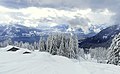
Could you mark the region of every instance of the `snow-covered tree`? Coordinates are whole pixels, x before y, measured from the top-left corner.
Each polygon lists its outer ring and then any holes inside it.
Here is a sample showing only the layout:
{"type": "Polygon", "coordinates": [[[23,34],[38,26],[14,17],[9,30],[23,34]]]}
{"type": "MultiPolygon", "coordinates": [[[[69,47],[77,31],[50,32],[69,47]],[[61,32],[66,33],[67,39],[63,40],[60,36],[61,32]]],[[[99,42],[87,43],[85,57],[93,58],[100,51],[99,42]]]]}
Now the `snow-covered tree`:
{"type": "Polygon", "coordinates": [[[17,47],[19,46],[19,42],[18,41],[14,41],[14,46],[18,46],[17,47]]]}
{"type": "Polygon", "coordinates": [[[59,55],[63,55],[64,53],[63,49],[64,51],[64,47],[63,38],[62,38],[59,49],[57,51],[58,56],[59,55]]]}
{"type": "Polygon", "coordinates": [[[38,50],[39,43],[35,42],[34,43],[33,45],[35,50],[38,50]]]}
{"type": "Polygon", "coordinates": [[[112,43],[107,52],[108,52],[107,55],[108,63],[118,65],[120,65],[120,33],[117,35],[116,35],[112,41],[112,43]]]}
{"type": "Polygon", "coordinates": [[[46,44],[44,39],[42,38],[40,38],[39,43],[39,51],[45,51],[46,49],[46,44]]]}
{"type": "Polygon", "coordinates": [[[102,47],[97,47],[93,49],[91,48],[88,50],[91,52],[89,52],[91,56],[91,58],[98,60],[97,61],[97,62],[101,62],[101,63],[105,61],[107,58],[106,53],[107,55],[107,49],[102,47]]]}
{"type": "MultiPolygon", "coordinates": [[[[77,55],[78,53],[78,57],[85,59],[85,55],[84,50],[83,48],[79,48],[78,51],[77,55]]],[[[80,60],[80,59],[79,58],[79,60],[80,60]]]]}
{"type": "Polygon", "coordinates": [[[29,50],[34,51],[35,50],[33,44],[29,44],[28,47],[29,50]]]}
{"type": "Polygon", "coordinates": [[[12,45],[13,43],[11,38],[9,38],[7,39],[8,45],[12,45]]]}
{"type": "Polygon", "coordinates": [[[51,35],[47,38],[46,45],[46,50],[47,52],[51,52],[52,46],[53,36],[51,35]]]}

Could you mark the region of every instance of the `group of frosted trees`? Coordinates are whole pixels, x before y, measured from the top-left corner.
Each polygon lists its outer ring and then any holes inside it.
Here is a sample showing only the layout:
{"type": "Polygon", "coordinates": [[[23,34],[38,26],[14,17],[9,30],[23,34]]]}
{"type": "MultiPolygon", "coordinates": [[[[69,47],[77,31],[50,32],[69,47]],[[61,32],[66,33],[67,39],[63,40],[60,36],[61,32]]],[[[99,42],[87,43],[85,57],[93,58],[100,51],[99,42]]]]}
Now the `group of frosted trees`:
{"type": "Polygon", "coordinates": [[[103,47],[97,47],[93,49],[92,48],[88,49],[91,50],[89,52],[91,56],[91,58],[96,59],[98,63],[105,63],[105,62],[107,59],[107,54],[106,56],[107,52],[107,49],[103,47]]]}
{"type": "Polygon", "coordinates": [[[108,62],[107,63],[111,64],[120,65],[120,33],[117,35],[116,35],[112,41],[112,43],[107,52],[108,52],[107,55],[108,62]]]}
{"type": "Polygon", "coordinates": [[[109,64],[120,65],[120,33],[114,37],[111,44],[109,48],[105,49],[107,48],[98,47],[100,48],[88,49],[90,50],[91,58],[93,58],[97,59],[98,63],[100,61],[107,60],[108,65],[109,64]]]}
{"type": "MultiPolygon", "coordinates": [[[[7,40],[1,43],[0,42],[0,46],[4,47],[8,45],[12,45],[24,48],[26,48],[32,51],[36,50],[48,52],[53,55],[57,55],[64,56],[70,58],[80,59],[78,58],[80,57],[85,58],[85,56],[84,49],[80,48],[78,48],[78,40],[76,35],[74,35],[63,33],[59,33],[61,34],[50,34],[47,38],[47,39],[43,37],[40,37],[40,40],[37,42],[31,43],[25,42],[21,42],[23,41],[17,42],[18,41],[12,42],[12,40],[11,39],[7,39],[7,40]]],[[[92,55],[91,56],[91,58],[97,59],[97,61],[106,60],[106,49],[101,47],[97,47],[99,48],[89,49],[88,48],[89,52],[88,54],[92,55]]]]}
{"type": "Polygon", "coordinates": [[[11,39],[9,37],[8,39],[2,42],[0,42],[0,47],[4,47],[10,45],[14,44],[13,43],[11,39]]]}
{"type": "Polygon", "coordinates": [[[21,40],[21,42],[13,42],[9,39],[1,43],[0,42],[0,46],[3,46],[12,45],[20,47],[29,49],[33,51],[36,50],[48,52],[53,55],[59,55],[64,56],[70,58],[75,58],[75,59],[79,57],[77,56],[81,56],[84,57],[84,53],[83,49],[79,49],[78,46],[78,40],[76,35],[74,35],[63,33],[59,33],[61,34],[50,34],[47,38],[46,40],[44,37],[43,38],[42,36],[38,42],[30,43],[32,44],[25,42],[24,44],[21,40]]]}
{"type": "MultiPolygon", "coordinates": [[[[0,46],[3,47],[7,46],[8,45],[12,45],[24,48],[26,48],[32,51],[37,50],[41,51],[48,52],[53,55],[57,55],[64,56],[70,58],[80,59],[79,58],[79,57],[86,58],[85,55],[84,50],[86,49],[79,48],[78,47],[78,40],[76,35],[74,35],[63,33],[58,34],[58,33],[56,34],[50,34],[47,38],[41,37],[40,36],[40,40],[36,42],[33,43],[23,42],[22,41],[18,42],[17,41],[13,42],[12,41],[10,38],[6,40],[5,41],[0,43],[0,46]]],[[[91,58],[93,58],[97,60],[97,62],[102,62],[107,59],[107,55],[106,55],[108,51],[107,50],[106,48],[100,47],[95,47],[97,48],[91,48],[86,50],[90,51],[86,53],[89,54],[90,54],[91,58]]],[[[112,45],[109,50],[112,50],[115,45],[116,45],[115,42],[116,39],[114,39],[112,45]]],[[[109,53],[113,53],[112,51],[109,53]]]]}
{"type": "Polygon", "coordinates": [[[71,58],[77,58],[78,46],[78,40],[76,36],[71,36],[69,33],[68,35],[64,34],[58,34],[54,35],[50,35],[47,40],[48,41],[44,42],[41,40],[40,41],[41,43],[40,44],[42,47],[43,52],[44,50],[54,55],[60,55],[65,56],[71,58]]]}

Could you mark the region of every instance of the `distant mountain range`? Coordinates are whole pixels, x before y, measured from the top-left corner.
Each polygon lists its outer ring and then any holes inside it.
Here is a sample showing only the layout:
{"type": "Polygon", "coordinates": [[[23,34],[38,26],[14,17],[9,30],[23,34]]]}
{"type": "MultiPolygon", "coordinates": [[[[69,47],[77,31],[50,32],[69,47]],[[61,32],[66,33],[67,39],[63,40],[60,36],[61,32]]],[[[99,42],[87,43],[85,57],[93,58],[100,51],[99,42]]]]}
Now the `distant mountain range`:
{"type": "Polygon", "coordinates": [[[77,29],[74,29],[74,30],[67,25],[65,24],[55,26],[51,27],[43,27],[45,28],[39,27],[36,28],[32,27],[27,27],[22,25],[16,24],[12,25],[0,25],[0,42],[5,40],[9,38],[10,38],[14,41],[19,41],[28,42],[32,43],[36,41],[36,42],[39,41],[39,40],[41,36],[46,37],[50,34],[53,33],[58,33],[56,32],[60,33],[58,32],[70,33],[77,34],[79,38],[79,39],[84,38],[90,37],[95,35],[96,33],[92,31],[90,31],[92,32],[88,34],[84,34],[83,30],[81,28],[77,29]]]}
{"type": "Polygon", "coordinates": [[[39,37],[40,37],[40,33],[42,32],[40,29],[32,28],[20,25],[0,25],[0,41],[3,41],[9,38],[10,38],[14,41],[20,41],[27,42],[31,42],[38,41],[39,37]]]}
{"type": "Polygon", "coordinates": [[[84,48],[89,48],[102,47],[108,48],[110,45],[112,41],[112,40],[116,34],[117,35],[119,32],[120,34],[120,26],[118,25],[114,25],[109,27],[105,29],[104,29],[97,34],[95,36],[91,37],[85,39],[79,43],[79,47],[84,48]]]}
{"type": "Polygon", "coordinates": [[[118,35],[116,34],[120,33],[120,27],[119,25],[115,25],[105,28],[107,29],[101,28],[101,30],[97,35],[96,32],[95,33],[94,28],[92,28],[90,29],[88,34],[85,34],[83,30],[80,28],[74,29],[69,27],[68,25],[64,24],[51,27],[47,28],[49,27],[44,28],[40,27],[35,28],[33,27],[27,27],[22,25],[16,24],[12,25],[0,25],[0,42],[1,42],[9,38],[10,38],[14,41],[18,41],[21,42],[19,41],[27,42],[31,43],[39,41],[40,37],[45,37],[46,39],[48,35],[52,33],[62,32],[67,33],[77,34],[79,41],[79,47],[84,48],[89,48],[102,47],[106,47],[106,48],[110,46],[111,42],[115,35],[118,35]]]}

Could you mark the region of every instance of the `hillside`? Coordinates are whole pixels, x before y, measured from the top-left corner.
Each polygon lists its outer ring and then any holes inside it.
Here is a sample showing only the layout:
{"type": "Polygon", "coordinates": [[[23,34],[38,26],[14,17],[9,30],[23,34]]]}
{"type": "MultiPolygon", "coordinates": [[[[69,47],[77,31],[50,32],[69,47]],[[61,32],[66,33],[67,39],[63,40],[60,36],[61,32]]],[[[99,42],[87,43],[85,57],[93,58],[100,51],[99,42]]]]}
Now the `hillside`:
{"type": "Polygon", "coordinates": [[[120,67],[118,66],[103,64],[93,62],[83,61],[79,61],[66,58],[61,56],[58,56],[54,55],[56,56],[50,55],[51,54],[45,52],[41,52],[35,51],[30,54],[23,54],[24,51],[28,51],[27,49],[19,48],[21,50],[19,50],[15,52],[8,52],[6,51],[12,47],[13,46],[7,46],[9,47],[1,48],[0,49],[0,74],[119,74],[120,72],[120,67]]]}
{"type": "Polygon", "coordinates": [[[102,47],[108,48],[109,47],[111,43],[113,38],[114,38],[114,36],[120,33],[120,26],[118,25],[115,25],[111,26],[107,28],[102,30],[97,34],[95,36],[87,38],[80,43],[79,42],[79,47],[84,48],[89,48],[102,47]]]}

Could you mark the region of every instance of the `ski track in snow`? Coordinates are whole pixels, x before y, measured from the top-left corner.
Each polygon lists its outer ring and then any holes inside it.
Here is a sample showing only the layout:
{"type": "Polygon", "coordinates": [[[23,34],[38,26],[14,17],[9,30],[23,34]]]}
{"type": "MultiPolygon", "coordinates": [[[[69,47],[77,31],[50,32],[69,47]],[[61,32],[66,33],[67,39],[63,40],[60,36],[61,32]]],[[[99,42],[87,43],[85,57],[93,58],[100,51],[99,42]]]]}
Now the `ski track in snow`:
{"type": "Polygon", "coordinates": [[[53,56],[48,53],[44,52],[40,52],[36,51],[32,52],[32,54],[22,54],[25,50],[25,48],[23,52],[23,49],[20,50],[16,52],[7,52],[6,50],[10,48],[11,47],[8,47],[4,48],[0,48],[0,74],[120,74],[120,67],[118,66],[105,64],[101,64],[92,62],[85,61],[79,62],[78,61],[69,59],[65,57],[54,55],[56,56],[53,56]]]}

